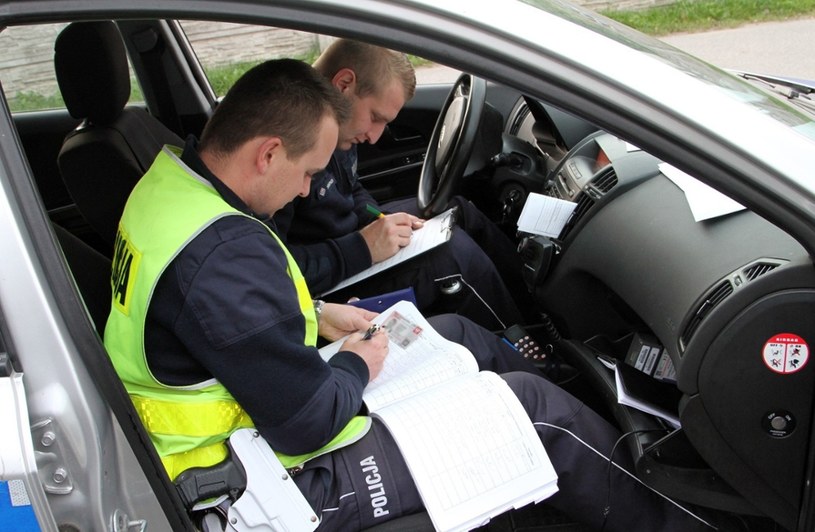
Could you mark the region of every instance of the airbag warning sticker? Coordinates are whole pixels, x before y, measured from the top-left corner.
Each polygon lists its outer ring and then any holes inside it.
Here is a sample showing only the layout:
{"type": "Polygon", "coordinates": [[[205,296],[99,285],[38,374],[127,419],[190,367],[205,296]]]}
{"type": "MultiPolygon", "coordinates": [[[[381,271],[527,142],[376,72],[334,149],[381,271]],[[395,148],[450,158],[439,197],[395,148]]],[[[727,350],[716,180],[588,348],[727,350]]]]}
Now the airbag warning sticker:
{"type": "Polygon", "coordinates": [[[784,374],[788,374],[796,372],[802,369],[807,363],[809,355],[809,349],[807,344],[800,336],[789,333],[782,333],[774,336],[765,343],[763,350],[763,358],[766,365],[769,369],[777,373],[784,374]]]}

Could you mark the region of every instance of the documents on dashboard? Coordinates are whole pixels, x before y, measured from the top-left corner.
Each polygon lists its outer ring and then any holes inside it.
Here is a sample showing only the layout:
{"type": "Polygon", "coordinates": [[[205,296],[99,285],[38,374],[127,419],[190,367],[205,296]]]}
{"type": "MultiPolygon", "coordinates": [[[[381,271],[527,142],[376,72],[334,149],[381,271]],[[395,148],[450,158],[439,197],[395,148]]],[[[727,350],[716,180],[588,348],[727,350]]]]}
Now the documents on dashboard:
{"type": "MultiPolygon", "coordinates": [[[[469,530],[510,509],[541,501],[557,492],[557,474],[523,406],[504,380],[493,372],[479,371],[474,356],[464,346],[448,341],[437,333],[411,302],[402,301],[382,313],[374,320],[387,330],[389,337],[389,352],[381,372],[365,389],[363,398],[372,416],[380,418],[393,436],[407,464],[435,528],[444,531],[469,530]]],[[[319,350],[326,361],[337,352],[343,339],[319,350]]]]}
{"type": "Polygon", "coordinates": [[[319,295],[323,296],[354,284],[373,275],[397,265],[446,242],[450,239],[455,222],[455,214],[456,208],[452,208],[424,222],[422,227],[413,231],[410,243],[389,258],[375,264],[363,271],[346,279],[319,295]]]}
{"type": "Polygon", "coordinates": [[[696,222],[721,216],[745,209],[742,205],[684,172],[667,163],[660,163],[659,168],[660,172],[664,175],[683,191],[692,213],[696,222]]]}
{"type": "Polygon", "coordinates": [[[529,193],[517,223],[519,231],[554,238],[558,237],[573,213],[576,203],[536,193],[529,193]]]}

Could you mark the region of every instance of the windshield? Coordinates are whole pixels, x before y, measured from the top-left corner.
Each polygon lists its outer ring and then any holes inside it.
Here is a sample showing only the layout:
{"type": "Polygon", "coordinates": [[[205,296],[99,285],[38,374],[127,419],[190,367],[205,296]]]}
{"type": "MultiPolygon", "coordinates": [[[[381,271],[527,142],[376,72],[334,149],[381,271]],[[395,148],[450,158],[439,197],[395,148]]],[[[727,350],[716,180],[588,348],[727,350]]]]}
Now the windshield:
{"type": "Polygon", "coordinates": [[[794,106],[800,111],[808,115],[811,119],[815,119],[815,102],[813,84],[814,82],[804,80],[783,78],[756,74],[745,72],[734,72],[738,77],[747,81],[753,85],[766,92],[772,97],[794,106]]]}
{"type": "Polygon", "coordinates": [[[522,2],[559,16],[618,42],[670,64],[674,67],[727,93],[732,97],[759,109],[776,120],[789,126],[815,141],[815,114],[810,97],[795,99],[786,97],[779,99],[777,91],[772,95],[767,92],[767,83],[762,84],[761,88],[751,84],[731,73],[702,61],[670,45],[594,12],[561,0],[521,0],[522,2]]]}

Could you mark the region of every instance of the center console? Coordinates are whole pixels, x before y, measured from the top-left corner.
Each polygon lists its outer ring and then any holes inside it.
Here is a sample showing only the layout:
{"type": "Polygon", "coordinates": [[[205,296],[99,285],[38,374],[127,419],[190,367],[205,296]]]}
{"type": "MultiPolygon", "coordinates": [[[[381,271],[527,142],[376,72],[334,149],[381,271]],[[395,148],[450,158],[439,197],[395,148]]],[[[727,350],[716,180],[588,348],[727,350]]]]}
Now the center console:
{"type": "MultiPolygon", "coordinates": [[[[815,336],[815,275],[809,255],[793,238],[747,209],[696,222],[684,192],[664,174],[659,160],[609,134],[595,133],[573,147],[551,174],[544,193],[577,203],[573,216],[557,239],[527,238],[522,255],[527,264],[527,281],[561,333],[561,352],[591,381],[624,433],[640,479],[676,499],[734,512],[769,516],[784,527],[795,528],[805,470],[815,388],[815,365],[809,356],[809,343],[815,336]],[[632,364],[631,349],[647,337],[670,361],[673,373],[656,376],[676,389],[677,428],[658,417],[618,403],[613,364],[632,364]]],[[[648,378],[654,378],[654,365],[649,366],[648,378]]]]}

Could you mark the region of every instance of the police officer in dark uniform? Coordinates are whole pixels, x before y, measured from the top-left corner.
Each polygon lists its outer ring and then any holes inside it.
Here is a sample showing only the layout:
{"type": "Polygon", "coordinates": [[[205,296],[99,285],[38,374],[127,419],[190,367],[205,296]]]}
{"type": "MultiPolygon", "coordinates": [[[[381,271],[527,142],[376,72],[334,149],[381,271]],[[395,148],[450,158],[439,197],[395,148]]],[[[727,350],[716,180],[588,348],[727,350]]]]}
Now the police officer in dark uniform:
{"type": "MultiPolygon", "coordinates": [[[[375,143],[415,90],[415,72],[404,54],[347,39],[339,39],[332,43],[314,65],[352,105],[351,118],[341,125],[338,146],[325,172],[314,176],[309,194],[298,198],[275,215],[276,227],[298,263],[313,293],[324,292],[343,280],[387,258],[409,242],[412,230],[421,226],[415,198],[379,205],[358,180],[356,144],[364,142],[375,143]],[[390,213],[382,219],[376,211],[390,213]]],[[[420,310],[454,310],[489,328],[504,328],[517,323],[536,322],[535,304],[521,278],[521,267],[515,244],[474,205],[459,196],[449,205],[457,207],[457,224],[449,242],[405,263],[330,296],[334,301],[345,301],[350,296],[364,297],[413,286],[420,310]],[[455,296],[444,295],[456,290],[455,296]]]]}
{"type": "MultiPolygon", "coordinates": [[[[310,176],[326,164],[336,142],[343,106],[333,89],[306,64],[289,60],[269,61],[250,70],[232,87],[207,124],[199,144],[192,138],[183,149],[165,148],[130,196],[119,228],[117,270],[131,279],[114,304],[105,332],[105,345],[171,477],[190,467],[216,464],[225,439],[237,428],[253,425],[288,466],[300,463],[294,480],[319,517],[321,530],[357,530],[422,510],[422,503],[401,454],[387,430],[375,419],[366,418],[361,394],[370,380],[377,376],[388,353],[388,334],[382,330],[365,340],[363,334],[374,314],[348,305],[325,303],[318,317],[295,261],[265,223],[270,214],[309,189],[310,176]],[[373,511],[365,477],[375,463],[388,508],[373,511]],[[327,363],[315,348],[317,333],[331,341],[350,335],[327,363]]],[[[525,408],[558,474],[558,493],[547,502],[593,527],[608,530],[695,530],[704,526],[692,514],[638,482],[627,470],[631,464],[608,458],[620,433],[579,401],[537,374],[516,371],[501,374],[525,408]]],[[[500,340],[459,316],[445,316],[430,321],[444,335],[470,345],[481,367],[504,371],[521,359],[500,355],[500,340]]]]}

